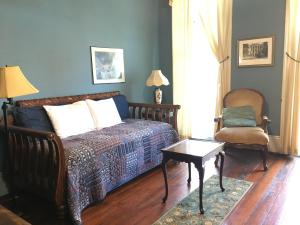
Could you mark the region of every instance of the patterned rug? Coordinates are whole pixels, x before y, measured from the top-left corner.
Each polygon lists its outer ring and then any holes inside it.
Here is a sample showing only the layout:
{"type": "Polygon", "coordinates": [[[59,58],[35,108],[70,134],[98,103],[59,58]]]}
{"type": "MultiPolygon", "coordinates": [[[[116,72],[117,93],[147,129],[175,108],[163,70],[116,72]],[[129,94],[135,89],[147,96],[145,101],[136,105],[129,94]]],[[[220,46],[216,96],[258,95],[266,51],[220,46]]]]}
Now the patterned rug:
{"type": "Polygon", "coordinates": [[[248,191],[252,185],[251,182],[225,177],[223,177],[223,186],[226,190],[222,193],[219,186],[219,177],[215,175],[206,180],[204,184],[203,195],[203,205],[205,212],[202,216],[199,211],[199,193],[198,188],[182,200],[174,207],[164,214],[160,219],[156,221],[153,225],[219,225],[233,209],[248,191]]]}

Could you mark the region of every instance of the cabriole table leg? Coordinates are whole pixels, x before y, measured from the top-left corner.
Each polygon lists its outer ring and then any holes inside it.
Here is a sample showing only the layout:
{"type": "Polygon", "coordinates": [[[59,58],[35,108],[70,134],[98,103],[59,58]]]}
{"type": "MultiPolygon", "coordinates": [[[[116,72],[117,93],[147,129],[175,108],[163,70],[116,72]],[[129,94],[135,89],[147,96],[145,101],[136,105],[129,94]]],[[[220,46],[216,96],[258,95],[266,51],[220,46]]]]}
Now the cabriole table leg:
{"type": "Polygon", "coordinates": [[[203,190],[203,181],[204,177],[205,169],[201,162],[199,165],[194,164],[197,169],[199,174],[199,205],[200,213],[203,214],[204,214],[203,204],[202,200],[203,190]]]}
{"type": "Polygon", "coordinates": [[[189,185],[191,181],[191,162],[188,162],[188,170],[189,176],[187,181],[189,185]]]}
{"type": "Polygon", "coordinates": [[[166,164],[168,160],[168,158],[167,160],[164,154],[163,157],[163,158],[161,166],[163,171],[165,186],[165,195],[163,199],[163,203],[165,203],[168,197],[168,188],[167,173],[166,164]]]}
{"type": "Polygon", "coordinates": [[[225,153],[222,151],[219,153],[221,159],[220,166],[219,177],[219,181],[220,187],[223,193],[225,190],[222,183],[223,172],[224,158],[225,153]]]}

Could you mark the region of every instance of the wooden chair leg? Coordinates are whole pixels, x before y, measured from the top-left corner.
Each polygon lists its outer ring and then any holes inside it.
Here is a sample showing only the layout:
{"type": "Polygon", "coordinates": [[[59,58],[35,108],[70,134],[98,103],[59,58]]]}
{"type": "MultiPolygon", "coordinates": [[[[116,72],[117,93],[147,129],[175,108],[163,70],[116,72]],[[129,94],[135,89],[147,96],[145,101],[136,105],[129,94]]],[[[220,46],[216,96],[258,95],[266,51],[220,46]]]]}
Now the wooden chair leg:
{"type": "Polygon", "coordinates": [[[262,159],[264,171],[267,171],[268,169],[267,162],[267,158],[268,146],[264,147],[261,151],[261,153],[262,159]]]}

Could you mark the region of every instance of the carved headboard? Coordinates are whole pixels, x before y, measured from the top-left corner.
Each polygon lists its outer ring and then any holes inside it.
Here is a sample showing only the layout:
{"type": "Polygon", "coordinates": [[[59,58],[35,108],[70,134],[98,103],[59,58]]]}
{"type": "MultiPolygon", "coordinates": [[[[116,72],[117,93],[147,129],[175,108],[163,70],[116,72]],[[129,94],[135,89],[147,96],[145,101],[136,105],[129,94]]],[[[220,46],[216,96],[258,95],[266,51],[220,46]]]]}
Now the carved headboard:
{"type": "Polygon", "coordinates": [[[23,107],[29,107],[47,105],[57,105],[70,104],[79,101],[87,99],[98,100],[102,99],[106,99],[120,94],[120,92],[118,91],[111,91],[113,92],[108,92],[89,94],[78,95],[68,96],[58,97],[44,98],[38,99],[22,100],[16,101],[16,106],[23,107]]]}

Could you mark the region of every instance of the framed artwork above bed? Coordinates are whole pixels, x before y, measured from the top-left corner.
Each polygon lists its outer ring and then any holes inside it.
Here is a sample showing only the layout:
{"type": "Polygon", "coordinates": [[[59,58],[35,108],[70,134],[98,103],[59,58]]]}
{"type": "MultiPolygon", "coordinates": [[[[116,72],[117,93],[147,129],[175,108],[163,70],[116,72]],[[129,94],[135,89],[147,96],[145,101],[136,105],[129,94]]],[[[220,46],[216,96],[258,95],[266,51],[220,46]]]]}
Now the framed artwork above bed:
{"type": "Polygon", "coordinates": [[[92,68],[93,78],[93,83],[95,84],[108,83],[116,83],[125,82],[124,66],[124,62],[123,49],[107,48],[105,48],[91,47],[92,68]]]}

